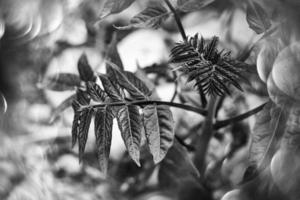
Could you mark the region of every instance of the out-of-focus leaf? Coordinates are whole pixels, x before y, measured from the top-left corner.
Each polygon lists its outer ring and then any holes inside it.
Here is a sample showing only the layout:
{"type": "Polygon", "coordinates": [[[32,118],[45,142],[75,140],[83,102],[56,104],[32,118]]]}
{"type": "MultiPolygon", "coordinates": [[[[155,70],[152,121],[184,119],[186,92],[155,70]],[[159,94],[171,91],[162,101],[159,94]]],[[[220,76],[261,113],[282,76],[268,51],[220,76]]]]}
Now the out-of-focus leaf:
{"type": "Polygon", "coordinates": [[[77,75],[68,73],[59,73],[46,78],[44,82],[41,85],[42,88],[45,88],[50,90],[59,91],[73,90],[77,87],[80,86],[80,79],[77,75]]]}
{"type": "Polygon", "coordinates": [[[140,149],[141,133],[142,123],[138,108],[139,107],[135,106],[130,105],[128,106],[122,106],[118,108],[117,115],[118,126],[120,130],[123,139],[130,156],[137,165],[140,166],[140,149]]]}
{"type": "Polygon", "coordinates": [[[107,56],[106,56],[108,61],[114,63],[116,65],[122,70],[124,69],[124,67],[121,59],[117,48],[117,36],[116,32],[113,36],[111,41],[109,45],[108,44],[107,56]]]}
{"type": "Polygon", "coordinates": [[[199,177],[199,173],[198,171],[189,157],[187,150],[176,140],[174,140],[174,144],[173,145],[169,150],[166,156],[162,161],[160,164],[160,168],[158,178],[159,176],[159,182],[163,187],[167,187],[174,184],[182,183],[182,181],[186,179],[195,178],[199,177]]]}
{"type": "Polygon", "coordinates": [[[177,0],[177,3],[178,9],[184,12],[190,12],[199,10],[204,7],[215,1],[216,0],[177,0]]]}
{"type": "Polygon", "coordinates": [[[60,114],[64,111],[69,107],[71,107],[73,101],[76,100],[76,95],[74,95],[76,94],[72,95],[66,99],[58,106],[53,110],[52,115],[50,121],[51,124],[59,115],[60,114]]]}
{"type": "Polygon", "coordinates": [[[169,14],[167,9],[159,2],[151,2],[148,7],[138,14],[133,17],[130,21],[130,24],[126,26],[120,27],[116,27],[121,30],[125,30],[133,28],[152,28],[156,29],[160,27],[163,21],[167,18],[169,14]]]}
{"type": "Polygon", "coordinates": [[[258,34],[262,33],[266,31],[271,27],[271,23],[269,18],[267,14],[263,8],[257,3],[254,1],[249,1],[250,3],[248,4],[246,18],[250,28],[256,32],[258,34]]]}
{"type": "Polygon", "coordinates": [[[107,95],[100,87],[99,85],[94,82],[88,82],[87,85],[87,91],[91,98],[92,99],[95,101],[102,102],[104,102],[108,96],[107,95]]]}
{"type": "Polygon", "coordinates": [[[7,103],[6,99],[2,93],[0,91],[0,110],[1,108],[0,115],[1,115],[6,113],[7,109],[8,105],[7,107],[7,103]]]}
{"type": "Polygon", "coordinates": [[[143,110],[143,121],[145,129],[147,139],[151,154],[153,155],[153,159],[155,163],[159,163],[163,159],[167,153],[170,147],[172,146],[174,137],[174,123],[173,119],[172,114],[168,106],[162,105],[147,105],[143,110]]]}
{"type": "Polygon", "coordinates": [[[4,20],[0,18],[0,41],[3,35],[4,35],[5,29],[5,25],[4,20]]]}
{"type": "Polygon", "coordinates": [[[79,159],[80,163],[82,161],[85,148],[88,136],[89,129],[93,113],[93,109],[91,108],[87,108],[80,111],[78,123],[78,133],[79,151],[79,159]]]}
{"type": "Polygon", "coordinates": [[[120,13],[121,12],[130,6],[135,0],[106,0],[106,2],[104,4],[102,11],[101,11],[99,16],[100,20],[109,15],[112,14],[120,13]]]}
{"type": "Polygon", "coordinates": [[[125,89],[129,92],[132,97],[137,100],[143,100],[148,99],[151,94],[151,92],[144,83],[133,74],[130,72],[125,71],[121,72],[118,68],[117,66],[112,63],[109,63],[109,67],[113,70],[114,74],[115,74],[119,84],[125,89]]]}
{"type": "Polygon", "coordinates": [[[112,100],[116,102],[121,101],[123,101],[123,97],[121,93],[120,92],[110,80],[107,76],[103,75],[101,75],[100,78],[101,81],[105,91],[112,100]]]}
{"type": "Polygon", "coordinates": [[[287,114],[282,108],[278,107],[272,102],[268,102],[262,111],[256,115],[256,121],[254,127],[252,131],[252,142],[250,150],[250,162],[255,166],[261,168],[259,169],[263,169],[268,165],[271,160],[272,156],[278,147],[278,144],[284,132],[287,118],[287,114]]]}
{"type": "Polygon", "coordinates": [[[112,111],[110,107],[107,106],[105,107],[97,110],[95,114],[94,125],[95,123],[95,133],[97,150],[97,154],[100,167],[100,169],[105,175],[107,172],[108,163],[109,157],[111,144],[112,136],[113,116],[112,111]]]}
{"type": "Polygon", "coordinates": [[[95,78],[94,73],[90,65],[89,65],[87,57],[85,53],[83,53],[79,59],[78,62],[78,69],[81,80],[86,81],[84,82],[91,81],[95,81],[96,77],[95,78]]]}

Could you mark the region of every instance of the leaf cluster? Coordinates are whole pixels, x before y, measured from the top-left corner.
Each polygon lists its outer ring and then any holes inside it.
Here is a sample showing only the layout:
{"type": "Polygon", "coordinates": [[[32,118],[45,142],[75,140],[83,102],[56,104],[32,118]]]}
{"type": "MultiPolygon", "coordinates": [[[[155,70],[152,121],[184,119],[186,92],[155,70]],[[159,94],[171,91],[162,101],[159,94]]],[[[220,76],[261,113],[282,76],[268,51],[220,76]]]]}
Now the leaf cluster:
{"type": "Polygon", "coordinates": [[[238,89],[242,91],[242,89],[238,81],[242,77],[241,72],[242,72],[241,63],[232,59],[229,51],[221,50],[220,52],[217,48],[218,43],[218,39],[215,35],[210,41],[206,42],[203,37],[199,37],[197,33],[195,36],[188,38],[188,40],[184,42],[178,43],[175,46],[171,51],[170,62],[179,65],[178,70],[187,76],[187,81],[194,81],[196,87],[201,89],[204,94],[222,96],[226,94],[230,94],[229,86],[232,85],[238,89]]]}

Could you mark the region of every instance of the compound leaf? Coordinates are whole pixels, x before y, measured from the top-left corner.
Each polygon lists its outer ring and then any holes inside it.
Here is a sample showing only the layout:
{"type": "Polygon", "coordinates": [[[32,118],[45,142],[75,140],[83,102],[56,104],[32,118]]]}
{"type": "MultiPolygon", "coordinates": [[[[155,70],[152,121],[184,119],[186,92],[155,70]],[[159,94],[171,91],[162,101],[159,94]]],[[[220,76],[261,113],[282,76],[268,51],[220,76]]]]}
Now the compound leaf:
{"type": "Polygon", "coordinates": [[[112,136],[113,116],[111,108],[109,106],[105,106],[104,108],[97,109],[95,116],[94,122],[95,126],[95,133],[96,141],[97,155],[100,167],[100,169],[105,175],[107,172],[108,163],[109,157],[111,144],[112,136]]]}
{"type": "Polygon", "coordinates": [[[246,18],[250,28],[256,32],[258,34],[262,33],[269,29],[271,25],[270,19],[264,9],[257,3],[253,1],[250,1],[250,3],[247,8],[246,18]]]}
{"type": "Polygon", "coordinates": [[[184,12],[190,12],[199,10],[204,7],[215,1],[216,0],[177,0],[177,3],[178,9],[184,12]]]}
{"type": "Polygon", "coordinates": [[[159,163],[163,159],[167,153],[170,147],[172,146],[174,137],[174,123],[173,119],[172,114],[168,106],[162,105],[148,105],[143,108],[143,121],[145,129],[147,139],[151,154],[153,155],[153,159],[155,163],[159,163]]]}
{"type": "Polygon", "coordinates": [[[130,21],[130,24],[126,26],[120,27],[116,27],[121,30],[125,30],[133,28],[152,28],[156,29],[160,27],[163,21],[167,18],[169,14],[168,11],[161,3],[157,2],[151,2],[148,7],[138,14],[133,17],[130,21]]]}
{"type": "Polygon", "coordinates": [[[117,115],[117,120],[120,131],[126,147],[128,151],[130,156],[137,165],[140,166],[140,149],[141,133],[142,123],[138,108],[139,107],[130,105],[128,106],[122,106],[118,108],[117,115]]]}

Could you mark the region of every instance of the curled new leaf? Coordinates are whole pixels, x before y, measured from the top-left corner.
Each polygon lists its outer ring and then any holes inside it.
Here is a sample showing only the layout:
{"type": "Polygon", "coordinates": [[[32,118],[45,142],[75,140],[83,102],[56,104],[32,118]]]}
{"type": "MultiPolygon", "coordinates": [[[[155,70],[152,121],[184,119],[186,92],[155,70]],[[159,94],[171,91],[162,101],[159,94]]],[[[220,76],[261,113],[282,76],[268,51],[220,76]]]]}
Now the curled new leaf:
{"type": "Polygon", "coordinates": [[[167,153],[170,147],[172,146],[174,137],[174,123],[173,119],[172,114],[168,106],[162,105],[147,105],[143,110],[143,121],[145,129],[147,139],[151,154],[153,155],[153,159],[155,163],[159,163],[163,159],[167,153]]]}
{"type": "Polygon", "coordinates": [[[118,126],[120,130],[123,139],[130,156],[135,162],[139,167],[140,165],[140,149],[141,133],[142,123],[138,108],[139,107],[130,105],[128,106],[122,106],[118,108],[117,115],[118,126]]]}
{"type": "Polygon", "coordinates": [[[251,0],[247,8],[247,13],[246,18],[249,25],[251,29],[255,31],[258,34],[262,33],[269,29],[271,25],[270,19],[264,9],[257,3],[251,0]]]}
{"type": "Polygon", "coordinates": [[[107,172],[108,163],[109,157],[111,144],[112,136],[113,116],[112,111],[110,107],[107,106],[105,107],[97,110],[95,114],[95,118],[94,122],[95,126],[95,133],[96,141],[97,155],[100,167],[100,169],[105,175],[107,172]]]}
{"type": "Polygon", "coordinates": [[[287,116],[285,112],[282,108],[278,107],[273,103],[269,102],[260,113],[258,113],[256,117],[256,121],[252,133],[252,142],[250,150],[250,161],[256,166],[262,169],[264,169],[270,161],[275,151],[284,132],[285,128],[285,123],[287,119],[287,116]]]}
{"type": "Polygon", "coordinates": [[[161,3],[157,2],[151,2],[147,8],[140,13],[136,15],[130,20],[130,24],[126,26],[121,27],[117,27],[118,29],[125,30],[133,28],[152,28],[156,29],[159,28],[162,23],[168,16],[168,11],[161,3]]]}
{"type": "Polygon", "coordinates": [[[45,88],[50,90],[59,91],[74,90],[75,88],[80,86],[80,79],[77,75],[68,73],[59,73],[46,78],[44,82],[41,85],[42,88],[45,88]]]}
{"type": "Polygon", "coordinates": [[[78,69],[81,80],[86,81],[84,82],[91,81],[95,81],[95,78],[94,73],[91,67],[88,62],[88,60],[86,54],[82,54],[78,61],[78,69]]]}
{"type": "Polygon", "coordinates": [[[139,100],[143,100],[148,99],[151,94],[151,92],[145,84],[138,78],[133,74],[130,72],[124,71],[120,71],[117,66],[112,63],[110,63],[110,67],[114,73],[118,81],[118,82],[121,86],[122,87],[127,90],[134,99],[139,100]]]}
{"type": "Polygon", "coordinates": [[[215,1],[216,0],[177,0],[177,3],[178,9],[184,12],[188,12],[195,11],[199,10],[204,7],[215,1]]]}
{"type": "Polygon", "coordinates": [[[106,0],[104,4],[103,8],[100,14],[99,18],[102,19],[107,16],[111,14],[114,14],[122,12],[124,10],[130,6],[135,0],[106,0]]]}

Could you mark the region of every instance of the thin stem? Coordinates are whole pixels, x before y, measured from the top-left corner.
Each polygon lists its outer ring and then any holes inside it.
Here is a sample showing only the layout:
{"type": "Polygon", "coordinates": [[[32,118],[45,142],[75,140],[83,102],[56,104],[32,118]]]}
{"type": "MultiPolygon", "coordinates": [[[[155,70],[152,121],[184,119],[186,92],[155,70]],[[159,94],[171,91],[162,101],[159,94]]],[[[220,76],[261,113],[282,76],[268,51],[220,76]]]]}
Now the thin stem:
{"type": "Polygon", "coordinates": [[[101,104],[98,104],[86,106],[82,106],[81,109],[88,108],[99,108],[107,106],[114,106],[133,105],[150,105],[154,104],[159,105],[167,105],[173,107],[175,107],[189,111],[194,112],[201,115],[205,116],[207,115],[207,111],[203,109],[201,109],[191,106],[178,103],[163,101],[155,101],[152,100],[148,101],[137,101],[127,102],[129,101],[123,102],[117,102],[101,104]]]}
{"type": "Polygon", "coordinates": [[[227,126],[235,122],[241,121],[261,111],[266,104],[267,103],[263,103],[263,104],[247,112],[242,114],[225,120],[219,121],[216,122],[213,126],[214,129],[216,130],[227,126]]]}
{"type": "Polygon", "coordinates": [[[177,24],[179,30],[184,41],[187,42],[187,37],[182,24],[179,16],[177,12],[173,6],[170,2],[169,0],[164,0],[167,5],[174,15],[174,18],[177,24]]]}
{"type": "Polygon", "coordinates": [[[178,83],[177,76],[176,72],[173,71],[174,80],[175,88],[173,95],[170,101],[170,102],[174,102],[175,99],[178,93],[178,83]]]}

